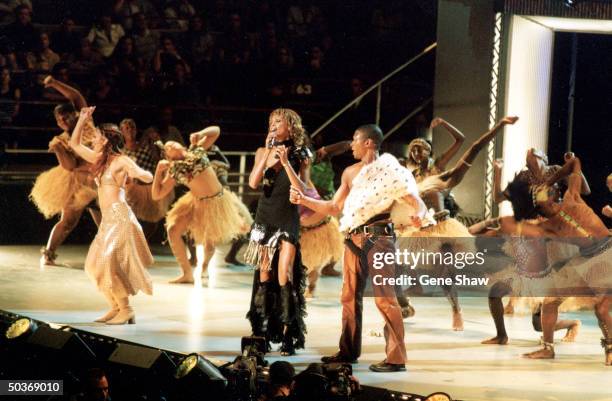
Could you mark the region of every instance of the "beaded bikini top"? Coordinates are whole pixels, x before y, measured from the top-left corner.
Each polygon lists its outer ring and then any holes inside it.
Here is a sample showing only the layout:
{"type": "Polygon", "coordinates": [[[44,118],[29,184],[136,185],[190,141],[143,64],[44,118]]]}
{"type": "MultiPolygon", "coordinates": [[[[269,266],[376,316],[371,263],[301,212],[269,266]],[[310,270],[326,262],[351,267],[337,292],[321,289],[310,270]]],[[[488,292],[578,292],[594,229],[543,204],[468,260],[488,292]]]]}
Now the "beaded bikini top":
{"type": "Polygon", "coordinates": [[[184,159],[180,160],[174,160],[168,172],[175,181],[183,185],[186,185],[195,177],[206,169],[211,165],[205,149],[198,146],[190,146],[184,159]]]}

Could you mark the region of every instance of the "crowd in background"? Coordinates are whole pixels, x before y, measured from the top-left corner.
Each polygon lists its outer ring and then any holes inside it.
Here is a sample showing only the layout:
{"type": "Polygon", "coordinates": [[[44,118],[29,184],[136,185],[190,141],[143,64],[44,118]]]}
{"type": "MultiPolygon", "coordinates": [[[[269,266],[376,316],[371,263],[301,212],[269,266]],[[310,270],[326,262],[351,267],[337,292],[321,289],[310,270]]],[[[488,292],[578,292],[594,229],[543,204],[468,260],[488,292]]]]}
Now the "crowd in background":
{"type": "Polygon", "coordinates": [[[20,113],[18,100],[63,100],[57,92],[42,85],[43,78],[51,73],[58,79],[80,89],[91,104],[170,104],[174,105],[223,104],[262,106],[281,103],[293,95],[322,95],[303,83],[313,79],[346,80],[344,98],[350,96],[352,80],[364,81],[389,71],[395,65],[393,59],[406,60],[401,51],[386,52],[399,42],[408,55],[423,41],[414,34],[426,13],[434,14],[425,1],[329,2],[318,0],[201,0],[130,0],[80,1],[11,0],[0,5],[0,39],[1,97],[12,102],[1,102],[0,124],[18,121],[20,113]],[[376,42],[381,46],[364,46],[376,42]],[[385,58],[374,57],[373,51],[385,58]]]}

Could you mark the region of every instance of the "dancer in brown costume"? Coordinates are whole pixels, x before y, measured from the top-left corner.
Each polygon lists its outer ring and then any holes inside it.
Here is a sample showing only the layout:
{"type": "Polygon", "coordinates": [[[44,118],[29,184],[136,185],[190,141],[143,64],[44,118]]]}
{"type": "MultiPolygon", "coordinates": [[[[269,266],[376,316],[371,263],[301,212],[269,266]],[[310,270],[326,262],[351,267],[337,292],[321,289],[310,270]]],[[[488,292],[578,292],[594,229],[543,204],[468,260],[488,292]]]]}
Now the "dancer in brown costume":
{"type": "MultiPolygon", "coordinates": [[[[361,354],[362,317],[363,297],[368,278],[376,273],[388,277],[395,277],[396,264],[387,264],[380,270],[372,270],[373,255],[378,252],[395,252],[393,225],[390,221],[389,212],[395,204],[401,203],[405,205],[404,212],[410,215],[411,224],[419,226],[421,217],[425,214],[425,205],[418,196],[415,182],[411,174],[390,154],[378,155],[383,136],[379,126],[370,124],[359,127],[354,134],[352,144],[353,156],[360,161],[345,169],[339,189],[330,201],[318,200],[304,195],[303,188],[291,187],[291,202],[301,205],[322,214],[337,215],[342,211],[340,229],[346,234],[343,270],[344,279],[341,298],[342,306],[342,333],[339,343],[340,350],[337,354],[322,358],[323,362],[355,362],[361,354]]],[[[370,366],[370,370],[377,372],[395,372],[405,370],[406,352],[404,341],[404,329],[401,312],[394,289],[388,286],[373,285],[376,306],[385,320],[386,360],[370,366]]]]}

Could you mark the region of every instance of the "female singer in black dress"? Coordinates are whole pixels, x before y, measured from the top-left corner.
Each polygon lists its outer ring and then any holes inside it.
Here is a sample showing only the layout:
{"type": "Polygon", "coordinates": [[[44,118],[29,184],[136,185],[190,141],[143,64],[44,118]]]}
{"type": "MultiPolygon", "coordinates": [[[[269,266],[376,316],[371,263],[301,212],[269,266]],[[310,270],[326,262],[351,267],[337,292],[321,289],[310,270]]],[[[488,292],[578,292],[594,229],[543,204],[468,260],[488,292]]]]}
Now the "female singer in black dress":
{"type": "Polygon", "coordinates": [[[287,109],[276,109],[271,114],[269,120],[269,129],[265,147],[257,149],[254,167],[249,177],[249,186],[254,189],[262,183],[264,192],[259,201],[254,224],[251,231],[249,246],[244,258],[256,267],[250,310],[247,316],[251,323],[253,334],[265,337],[268,342],[282,343],[280,350],[281,355],[294,355],[296,348],[303,348],[305,340],[305,302],[304,298],[305,278],[299,248],[299,220],[298,207],[289,201],[289,190],[291,185],[304,189],[304,175],[309,166],[310,152],[307,146],[307,137],[299,116],[295,111],[287,109]]]}

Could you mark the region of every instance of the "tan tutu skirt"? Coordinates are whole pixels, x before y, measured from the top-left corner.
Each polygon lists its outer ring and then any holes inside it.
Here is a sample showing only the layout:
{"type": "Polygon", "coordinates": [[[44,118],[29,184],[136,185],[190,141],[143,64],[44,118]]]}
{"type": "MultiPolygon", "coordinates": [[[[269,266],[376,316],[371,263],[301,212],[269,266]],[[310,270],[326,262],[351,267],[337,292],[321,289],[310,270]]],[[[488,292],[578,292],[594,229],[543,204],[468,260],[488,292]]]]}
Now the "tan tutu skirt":
{"type": "Polygon", "coordinates": [[[441,250],[442,245],[446,245],[451,248],[451,252],[476,252],[474,238],[463,224],[454,218],[449,218],[436,224],[419,230],[415,230],[404,232],[398,232],[398,240],[397,245],[400,250],[407,249],[413,252],[423,250],[427,252],[437,252],[441,250]]]}
{"type": "Polygon", "coordinates": [[[343,237],[339,230],[339,225],[336,219],[330,218],[327,222],[317,227],[311,228],[301,228],[299,241],[301,250],[302,264],[307,267],[308,273],[323,267],[329,263],[341,260],[343,254],[344,246],[343,237]]]}
{"type": "Polygon", "coordinates": [[[109,210],[102,210],[102,219],[96,236],[89,249],[85,263],[85,270],[87,274],[101,291],[109,290],[120,296],[136,295],[140,290],[147,294],[152,295],[152,282],[146,268],[154,263],[153,259],[141,227],[134,214],[125,202],[116,202],[111,205],[109,210]]]}
{"type": "MultiPolygon", "coordinates": [[[[568,312],[587,310],[591,311],[599,298],[595,297],[582,296],[580,297],[570,297],[565,299],[559,306],[559,312],[563,313],[568,312]]],[[[514,314],[531,314],[539,304],[543,302],[544,297],[517,297],[514,306],[514,314]]]]}
{"type": "Polygon", "coordinates": [[[43,215],[48,219],[59,213],[65,208],[70,208],[79,210],[84,208],[98,196],[92,180],[88,173],[83,171],[69,171],[60,166],[56,166],[42,173],[37,177],[29,197],[43,215]]]}
{"type": "Polygon", "coordinates": [[[568,261],[556,274],[560,276],[558,288],[560,295],[571,296],[580,296],[582,297],[590,295],[598,296],[612,293],[612,239],[608,239],[602,243],[600,249],[591,256],[577,256],[568,261]]]}
{"type": "Polygon", "coordinates": [[[131,183],[127,188],[126,195],[128,203],[136,216],[139,220],[154,223],[163,219],[175,198],[174,190],[170,192],[167,196],[162,199],[157,201],[153,200],[152,196],[151,185],[149,184],[145,184],[131,183]]]}
{"type": "Polygon", "coordinates": [[[225,243],[248,232],[250,226],[241,215],[238,205],[240,201],[233,192],[224,189],[221,195],[205,199],[198,199],[188,192],[179,198],[168,213],[166,219],[166,225],[171,226],[180,220],[186,219],[188,223],[187,228],[196,243],[202,244],[208,241],[217,244],[225,243]]]}
{"type": "Polygon", "coordinates": [[[227,193],[231,193],[230,198],[234,203],[243,222],[243,229],[241,233],[242,235],[246,235],[250,230],[253,223],[253,218],[249,211],[247,207],[238,197],[235,193],[228,190],[223,190],[227,193]]]}

